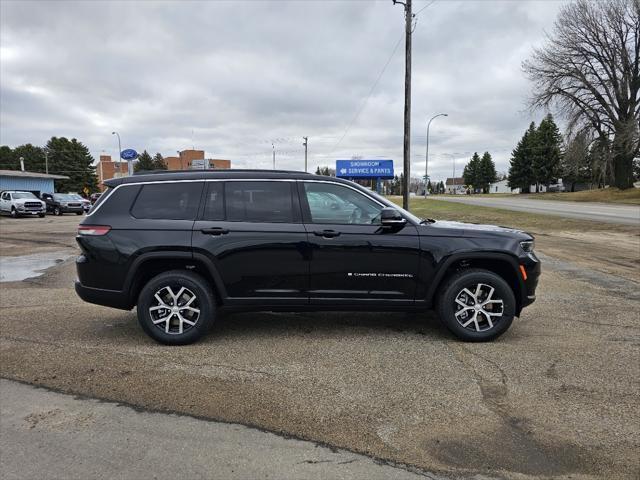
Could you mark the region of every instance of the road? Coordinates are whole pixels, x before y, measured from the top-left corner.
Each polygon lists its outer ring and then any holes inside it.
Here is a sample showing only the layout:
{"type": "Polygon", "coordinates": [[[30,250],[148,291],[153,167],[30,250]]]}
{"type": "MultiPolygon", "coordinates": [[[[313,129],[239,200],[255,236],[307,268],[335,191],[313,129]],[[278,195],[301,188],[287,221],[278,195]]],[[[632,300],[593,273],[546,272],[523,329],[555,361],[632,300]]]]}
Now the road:
{"type": "Polygon", "coordinates": [[[575,202],[542,200],[522,198],[500,197],[481,197],[469,195],[451,196],[441,196],[427,198],[454,202],[519,211],[560,216],[571,218],[629,225],[640,226],[640,206],[598,203],[592,202],[575,202]]]}
{"type": "MultiPolygon", "coordinates": [[[[425,478],[424,472],[410,471],[361,455],[300,440],[287,438],[241,425],[216,422],[180,415],[149,412],[114,403],[85,398],[79,398],[7,380],[0,380],[0,423],[1,477],[6,480],[53,478],[132,479],[172,479],[176,478],[242,480],[249,478],[307,479],[340,478],[357,479],[412,479],[425,478]]],[[[442,479],[446,477],[429,474],[429,478],[442,479]]]]}

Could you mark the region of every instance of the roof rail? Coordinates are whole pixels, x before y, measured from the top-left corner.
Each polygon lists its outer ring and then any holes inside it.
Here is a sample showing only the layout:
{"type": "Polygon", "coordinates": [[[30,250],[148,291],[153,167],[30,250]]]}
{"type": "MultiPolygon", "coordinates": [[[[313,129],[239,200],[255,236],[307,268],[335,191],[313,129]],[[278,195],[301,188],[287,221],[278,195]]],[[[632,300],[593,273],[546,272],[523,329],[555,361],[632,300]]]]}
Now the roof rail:
{"type": "Polygon", "coordinates": [[[292,170],[283,170],[261,169],[184,169],[180,170],[141,170],[133,173],[136,175],[144,175],[167,174],[193,173],[204,172],[252,172],[275,173],[302,174],[306,173],[309,174],[308,172],[304,172],[292,170]]]}

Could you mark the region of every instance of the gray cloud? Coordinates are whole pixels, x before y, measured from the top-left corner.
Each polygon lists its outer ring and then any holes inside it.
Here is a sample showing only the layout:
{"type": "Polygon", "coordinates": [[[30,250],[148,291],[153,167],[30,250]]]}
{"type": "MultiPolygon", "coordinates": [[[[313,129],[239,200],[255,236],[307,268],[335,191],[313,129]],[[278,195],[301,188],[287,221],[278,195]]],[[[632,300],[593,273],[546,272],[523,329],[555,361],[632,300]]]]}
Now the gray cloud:
{"type": "MultiPolygon", "coordinates": [[[[117,156],[117,145],[110,131],[119,130],[125,146],[169,155],[194,145],[211,157],[230,158],[237,167],[271,167],[271,141],[275,139],[278,168],[302,169],[303,161],[302,135],[309,135],[310,166],[331,165],[335,159],[359,155],[371,158],[393,158],[399,170],[402,162],[404,49],[402,42],[372,95],[363,103],[380,71],[403,34],[403,9],[386,1],[340,1],[47,2],[0,2],[0,143],[14,145],[29,142],[42,145],[51,135],[75,137],[87,144],[96,157],[103,151],[117,156]],[[338,146],[339,140],[359,109],[363,110],[338,146]]],[[[488,150],[493,154],[500,170],[506,170],[510,151],[532,118],[524,109],[529,86],[521,74],[520,63],[543,38],[543,31],[551,29],[560,2],[438,1],[419,14],[414,35],[413,87],[412,174],[421,175],[424,170],[426,118],[443,111],[450,117],[437,119],[431,127],[430,171],[438,180],[452,174],[453,158],[457,159],[458,171],[471,152],[488,150]]],[[[428,2],[415,1],[416,12],[428,2]]]]}

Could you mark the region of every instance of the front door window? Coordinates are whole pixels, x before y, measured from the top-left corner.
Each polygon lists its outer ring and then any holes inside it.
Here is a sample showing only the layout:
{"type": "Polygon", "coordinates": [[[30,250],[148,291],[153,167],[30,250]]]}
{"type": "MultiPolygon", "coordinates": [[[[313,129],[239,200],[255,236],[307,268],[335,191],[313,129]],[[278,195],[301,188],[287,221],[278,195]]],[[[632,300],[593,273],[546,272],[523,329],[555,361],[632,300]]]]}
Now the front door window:
{"type": "Polygon", "coordinates": [[[305,182],[304,187],[312,223],[317,224],[328,224],[379,225],[382,206],[364,195],[348,187],[336,184],[305,182]]]}

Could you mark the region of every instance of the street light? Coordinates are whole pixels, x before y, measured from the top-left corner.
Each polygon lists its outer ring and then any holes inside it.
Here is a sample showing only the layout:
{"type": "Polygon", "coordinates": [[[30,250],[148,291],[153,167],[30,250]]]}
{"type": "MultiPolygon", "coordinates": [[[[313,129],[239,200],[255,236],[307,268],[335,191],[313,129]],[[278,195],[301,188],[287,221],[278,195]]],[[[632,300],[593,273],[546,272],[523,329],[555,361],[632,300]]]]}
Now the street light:
{"type": "Polygon", "coordinates": [[[443,116],[449,116],[445,113],[441,113],[434,116],[428,121],[427,128],[426,148],[425,163],[425,192],[424,197],[426,198],[428,191],[428,171],[429,149],[429,137],[430,125],[433,120],[438,117],[443,116]]]}
{"type": "Polygon", "coordinates": [[[118,132],[113,131],[112,134],[112,135],[116,135],[118,139],[119,151],[118,164],[118,168],[120,174],[121,172],[121,163],[120,163],[122,158],[121,156],[122,152],[121,145],[121,141],[120,136],[118,132]]]}

